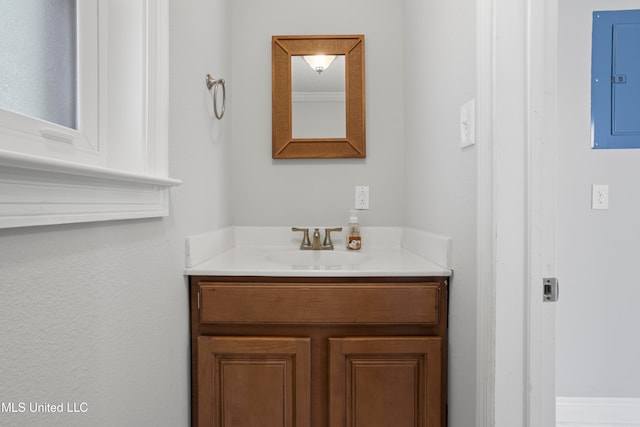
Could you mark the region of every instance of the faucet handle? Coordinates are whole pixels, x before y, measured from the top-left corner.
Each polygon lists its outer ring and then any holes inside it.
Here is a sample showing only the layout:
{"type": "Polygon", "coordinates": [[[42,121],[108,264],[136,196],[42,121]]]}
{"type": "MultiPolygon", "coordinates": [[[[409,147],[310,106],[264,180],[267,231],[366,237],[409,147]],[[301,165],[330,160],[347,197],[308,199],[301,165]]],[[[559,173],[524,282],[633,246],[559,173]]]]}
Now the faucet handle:
{"type": "Polygon", "coordinates": [[[330,235],[331,232],[335,231],[337,232],[342,231],[342,227],[335,227],[333,228],[325,228],[325,236],[323,244],[323,249],[333,249],[333,244],[330,235]]]}
{"type": "Polygon", "coordinates": [[[309,232],[308,228],[306,228],[292,227],[292,231],[297,232],[303,232],[303,236],[302,241],[300,247],[301,249],[305,247],[310,247],[311,245],[309,238],[309,232]]]}

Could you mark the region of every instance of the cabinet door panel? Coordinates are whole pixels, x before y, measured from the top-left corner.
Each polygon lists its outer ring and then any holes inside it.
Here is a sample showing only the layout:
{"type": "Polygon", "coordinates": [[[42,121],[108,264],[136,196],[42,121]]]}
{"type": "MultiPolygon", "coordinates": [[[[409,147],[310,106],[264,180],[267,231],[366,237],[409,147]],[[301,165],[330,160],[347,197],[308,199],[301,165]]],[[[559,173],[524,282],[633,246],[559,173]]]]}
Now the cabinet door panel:
{"type": "Polygon", "coordinates": [[[200,426],[215,427],[310,426],[310,338],[232,337],[216,337],[200,336],[198,340],[198,418],[200,426]]]}
{"type": "Polygon", "coordinates": [[[330,378],[330,427],[436,427],[441,425],[441,339],[437,337],[364,337],[360,338],[330,338],[330,378]]]}

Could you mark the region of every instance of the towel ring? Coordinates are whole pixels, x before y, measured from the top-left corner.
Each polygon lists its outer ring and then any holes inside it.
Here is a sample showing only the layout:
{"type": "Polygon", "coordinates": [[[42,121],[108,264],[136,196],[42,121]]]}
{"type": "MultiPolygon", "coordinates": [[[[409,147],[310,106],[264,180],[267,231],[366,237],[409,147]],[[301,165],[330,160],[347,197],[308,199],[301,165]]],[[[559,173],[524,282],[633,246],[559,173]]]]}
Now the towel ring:
{"type": "Polygon", "coordinates": [[[223,118],[225,112],[226,100],[226,96],[225,79],[215,79],[209,74],[207,74],[206,79],[206,84],[209,91],[213,88],[212,99],[213,97],[213,107],[215,116],[219,120],[223,118]],[[217,99],[219,86],[223,87],[222,88],[222,105],[221,110],[222,111],[218,112],[218,104],[217,99]]]}

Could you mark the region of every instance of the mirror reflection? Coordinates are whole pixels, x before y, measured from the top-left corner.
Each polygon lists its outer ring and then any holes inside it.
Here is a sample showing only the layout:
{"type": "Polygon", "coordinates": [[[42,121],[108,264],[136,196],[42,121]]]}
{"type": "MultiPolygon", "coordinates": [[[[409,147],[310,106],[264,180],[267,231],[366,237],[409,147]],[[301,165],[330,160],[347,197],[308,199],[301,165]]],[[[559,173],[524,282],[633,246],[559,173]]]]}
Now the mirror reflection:
{"type": "Polygon", "coordinates": [[[292,138],[346,138],[345,59],[345,55],[334,55],[330,56],[320,55],[292,55],[291,59],[292,115],[292,138]]]}

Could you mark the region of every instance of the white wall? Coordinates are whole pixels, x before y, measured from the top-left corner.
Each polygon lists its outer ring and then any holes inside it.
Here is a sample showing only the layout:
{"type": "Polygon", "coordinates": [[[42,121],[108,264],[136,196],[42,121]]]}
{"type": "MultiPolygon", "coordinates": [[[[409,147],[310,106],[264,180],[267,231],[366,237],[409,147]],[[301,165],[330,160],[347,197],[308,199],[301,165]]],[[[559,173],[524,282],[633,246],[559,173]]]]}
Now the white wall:
{"type": "Polygon", "coordinates": [[[404,15],[404,87],[405,179],[404,183],[405,201],[404,216],[406,225],[447,235],[453,236],[453,276],[450,288],[449,327],[449,427],[475,426],[476,330],[476,162],[476,151],[474,147],[461,150],[459,146],[459,107],[475,95],[475,0],[443,0],[426,2],[419,0],[406,0],[404,15]]]}
{"type": "Polygon", "coordinates": [[[232,9],[232,50],[233,78],[230,83],[233,111],[233,172],[232,186],[233,216],[235,225],[346,225],[349,209],[353,209],[355,185],[370,185],[370,210],[360,214],[362,225],[401,225],[403,220],[403,172],[402,18],[401,3],[394,0],[338,0],[316,1],[282,0],[235,0],[232,9]],[[271,160],[271,36],[294,34],[365,34],[367,158],[351,160],[271,160]]]}
{"type": "Polygon", "coordinates": [[[230,225],[229,188],[229,118],[212,125],[206,114],[204,78],[208,72],[226,76],[230,74],[229,28],[230,0],[170,2],[171,38],[171,74],[170,175],[183,180],[184,184],[172,191],[170,218],[0,230],[0,403],[35,403],[86,402],[88,411],[83,414],[0,414],[0,425],[64,426],[185,426],[189,424],[190,368],[187,286],[182,271],[184,264],[184,236],[230,225]]]}
{"type": "Polygon", "coordinates": [[[640,150],[590,150],[591,12],[595,10],[638,9],[640,3],[636,0],[560,0],[559,21],[559,106],[558,271],[561,287],[561,295],[557,307],[557,394],[561,396],[588,397],[640,397],[640,371],[637,364],[640,359],[640,343],[637,337],[637,327],[640,323],[640,312],[637,307],[640,296],[636,267],[640,254],[638,217],[640,206],[638,187],[640,150]],[[605,211],[590,210],[591,184],[608,184],[610,189],[610,209],[605,211]]]}

